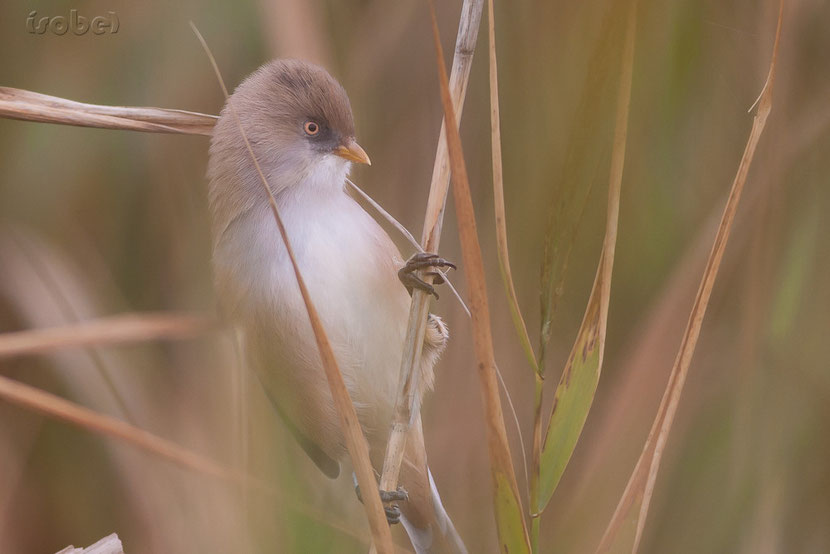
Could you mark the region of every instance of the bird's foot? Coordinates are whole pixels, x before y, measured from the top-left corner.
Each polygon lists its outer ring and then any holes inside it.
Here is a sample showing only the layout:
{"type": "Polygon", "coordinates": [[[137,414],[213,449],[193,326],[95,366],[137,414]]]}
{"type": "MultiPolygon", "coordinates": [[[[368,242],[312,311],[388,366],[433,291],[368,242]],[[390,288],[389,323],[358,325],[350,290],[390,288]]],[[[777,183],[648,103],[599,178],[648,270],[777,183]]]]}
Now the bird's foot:
{"type": "Polygon", "coordinates": [[[445,282],[443,275],[438,269],[443,268],[457,269],[455,265],[447,260],[438,256],[437,254],[423,252],[414,254],[399,271],[398,274],[399,278],[410,293],[416,288],[422,290],[428,294],[434,295],[437,300],[439,297],[433,285],[439,285],[445,282]],[[432,269],[424,274],[433,277],[433,283],[430,284],[424,281],[416,272],[426,268],[432,269]]]}
{"type": "Polygon", "coordinates": [[[408,493],[404,488],[399,486],[395,491],[389,491],[379,490],[379,492],[382,502],[387,503],[385,502],[405,501],[409,499],[408,493]]]}
{"type": "MultiPolygon", "coordinates": [[[[392,525],[396,524],[400,522],[401,512],[396,502],[408,500],[408,493],[402,487],[398,487],[395,491],[389,491],[379,490],[381,500],[384,504],[384,509],[388,523],[392,525]]],[[[363,500],[359,486],[355,483],[355,492],[358,499],[362,504],[363,500]]]]}
{"type": "Polygon", "coordinates": [[[384,505],[384,511],[389,525],[394,525],[400,522],[401,515],[401,511],[399,507],[395,504],[389,505],[384,505]]]}

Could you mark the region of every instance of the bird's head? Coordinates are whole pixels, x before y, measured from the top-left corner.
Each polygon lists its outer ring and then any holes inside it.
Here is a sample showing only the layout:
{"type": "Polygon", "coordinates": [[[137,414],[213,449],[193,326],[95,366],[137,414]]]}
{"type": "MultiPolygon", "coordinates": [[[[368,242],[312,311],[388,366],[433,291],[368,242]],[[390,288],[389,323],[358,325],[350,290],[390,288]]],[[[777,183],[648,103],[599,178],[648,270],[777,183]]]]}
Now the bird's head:
{"type": "Polygon", "coordinates": [[[221,195],[240,196],[236,201],[245,201],[252,196],[260,197],[262,186],[239,129],[240,124],[274,193],[297,186],[342,187],[351,162],[370,164],[369,157],[355,140],[354,122],[348,97],[342,86],[323,69],[315,65],[294,60],[276,60],[261,67],[239,85],[225,106],[213,134],[210,152],[209,175],[211,182],[211,196],[221,195]]]}

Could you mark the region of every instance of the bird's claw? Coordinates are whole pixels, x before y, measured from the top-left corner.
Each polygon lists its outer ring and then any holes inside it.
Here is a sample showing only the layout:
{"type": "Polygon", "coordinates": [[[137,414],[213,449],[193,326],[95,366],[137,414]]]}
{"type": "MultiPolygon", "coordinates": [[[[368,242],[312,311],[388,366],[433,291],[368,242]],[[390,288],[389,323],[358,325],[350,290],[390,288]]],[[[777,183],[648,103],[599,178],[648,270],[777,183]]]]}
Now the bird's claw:
{"type": "Polygon", "coordinates": [[[399,271],[398,274],[399,278],[410,293],[416,288],[422,290],[428,294],[434,295],[436,299],[440,298],[433,285],[439,285],[445,282],[443,275],[436,268],[447,268],[456,269],[456,265],[432,253],[422,252],[414,254],[399,271]],[[428,268],[435,269],[424,274],[433,277],[433,284],[428,283],[421,278],[416,272],[428,268]]]}
{"type": "Polygon", "coordinates": [[[387,503],[387,502],[404,501],[408,500],[408,494],[406,490],[399,486],[395,491],[389,491],[379,490],[379,492],[382,502],[387,503]]]}
{"type": "MultiPolygon", "coordinates": [[[[392,525],[399,523],[401,516],[401,510],[397,505],[391,502],[407,501],[409,497],[406,490],[399,486],[395,491],[389,491],[379,490],[380,499],[384,504],[384,509],[388,523],[392,525]]],[[[359,501],[363,502],[362,494],[358,485],[355,485],[355,492],[359,501]]]]}
{"type": "Polygon", "coordinates": [[[379,490],[380,497],[384,505],[384,510],[389,524],[392,525],[399,523],[401,516],[401,510],[395,502],[404,501],[408,500],[408,492],[401,487],[399,487],[394,491],[379,490]]]}
{"type": "Polygon", "coordinates": [[[394,525],[400,522],[401,514],[400,508],[396,505],[392,504],[393,505],[384,506],[384,509],[388,524],[390,525],[394,525]]]}

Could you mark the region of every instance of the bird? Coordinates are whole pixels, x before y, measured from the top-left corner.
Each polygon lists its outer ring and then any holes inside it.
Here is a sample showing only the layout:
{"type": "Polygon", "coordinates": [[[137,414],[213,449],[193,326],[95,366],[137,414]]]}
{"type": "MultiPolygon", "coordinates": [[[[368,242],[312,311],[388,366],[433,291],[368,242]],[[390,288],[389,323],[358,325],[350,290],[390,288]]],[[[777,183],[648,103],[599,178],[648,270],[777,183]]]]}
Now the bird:
{"type": "MultiPolygon", "coordinates": [[[[220,310],[240,329],[246,363],[253,370],[276,411],[304,451],[327,477],[337,478],[348,451],[304,303],[287,252],[270,209],[268,195],[242,136],[244,131],[277,205],[298,265],[327,334],[368,443],[373,467],[380,474],[395,404],[412,290],[417,287],[436,295],[434,288],[419,277],[416,270],[426,270],[442,283],[440,269],[456,267],[436,254],[420,253],[405,261],[387,233],[347,192],[345,185],[352,163],[371,164],[368,156],[356,140],[354,120],[347,92],[324,68],[299,60],[279,59],[266,63],[241,82],[226,101],[211,137],[207,175],[215,286],[220,310]]],[[[379,491],[400,502],[386,511],[391,524],[400,519],[417,553],[467,551],[444,507],[427,463],[420,415],[411,425],[400,476],[401,491],[379,491]]],[[[433,386],[435,365],[447,343],[449,332],[440,316],[429,313],[420,365],[418,394],[422,395],[433,386]]]]}

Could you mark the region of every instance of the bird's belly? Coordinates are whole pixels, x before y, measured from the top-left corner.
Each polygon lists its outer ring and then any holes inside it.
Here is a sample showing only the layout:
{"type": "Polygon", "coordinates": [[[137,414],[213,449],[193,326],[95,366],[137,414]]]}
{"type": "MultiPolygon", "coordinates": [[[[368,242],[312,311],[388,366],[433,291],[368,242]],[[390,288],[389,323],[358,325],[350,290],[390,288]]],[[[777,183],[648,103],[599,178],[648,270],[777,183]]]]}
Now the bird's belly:
{"type": "MultiPolygon", "coordinates": [[[[300,258],[299,262],[313,302],[319,314],[341,371],[365,425],[371,427],[378,424],[377,419],[382,418],[385,427],[390,423],[385,414],[391,413],[396,388],[407,318],[408,298],[390,264],[380,265],[364,241],[365,237],[341,235],[319,243],[316,248],[300,258]]],[[[316,350],[315,340],[309,327],[305,342],[316,350]]]]}
{"type": "MultiPolygon", "coordinates": [[[[393,410],[410,297],[397,279],[398,253],[388,236],[360,207],[351,202],[332,211],[324,217],[300,219],[289,211],[285,220],[300,270],[321,320],[367,437],[385,442],[393,410]]],[[[249,287],[237,313],[248,338],[248,355],[268,394],[283,414],[305,435],[336,460],[344,451],[339,421],[321,363],[315,339],[293,270],[278,237],[259,232],[260,239],[250,244],[265,250],[260,258],[264,267],[250,267],[249,287]]]]}

